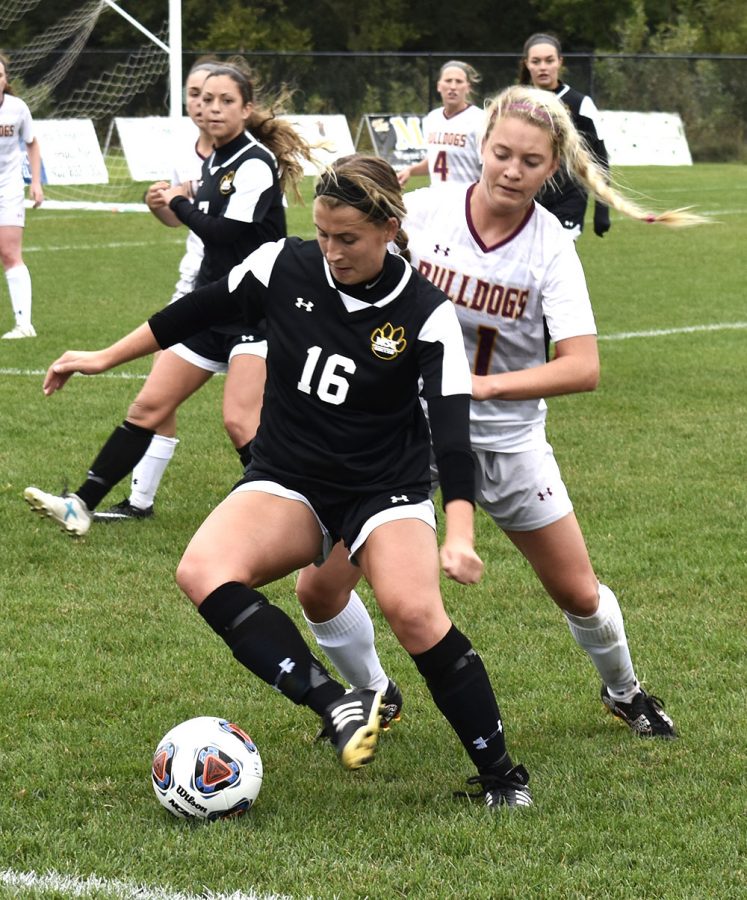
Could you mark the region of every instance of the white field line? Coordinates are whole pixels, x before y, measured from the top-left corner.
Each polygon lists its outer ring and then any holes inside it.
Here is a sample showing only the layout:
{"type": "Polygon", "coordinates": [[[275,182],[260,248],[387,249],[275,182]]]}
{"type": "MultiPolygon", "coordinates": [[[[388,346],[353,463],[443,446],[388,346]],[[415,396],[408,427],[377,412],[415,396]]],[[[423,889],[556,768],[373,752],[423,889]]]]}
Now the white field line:
{"type": "MultiPolygon", "coordinates": [[[[15,376],[23,376],[40,377],[46,374],[47,369],[29,369],[7,368],[0,368],[0,375],[15,376]]],[[[98,379],[104,378],[130,380],[145,380],[148,374],[140,374],[124,372],[115,372],[106,372],[94,377],[98,379]]]]}
{"type": "Polygon", "coordinates": [[[729,323],[716,323],[675,328],[616,333],[608,335],[598,335],[598,341],[615,341],[639,338],[644,338],[703,332],[711,332],[727,330],[741,330],[747,328],[747,322],[733,322],[729,323]]]}
{"type": "Polygon", "coordinates": [[[20,896],[26,892],[33,892],[38,896],[40,892],[66,897],[99,898],[106,897],[115,900],[291,900],[285,895],[237,891],[230,893],[216,893],[209,891],[201,891],[197,894],[187,893],[156,887],[151,887],[114,879],[107,879],[90,876],[84,878],[52,872],[41,874],[33,872],[18,872],[10,869],[0,870],[0,887],[6,887],[14,890],[14,896],[20,896]]]}
{"type": "MultiPolygon", "coordinates": [[[[103,249],[125,249],[141,247],[153,247],[153,241],[122,241],[118,242],[99,243],[92,245],[83,244],[32,246],[25,245],[23,248],[23,253],[46,252],[66,252],[70,251],[79,252],[94,252],[103,249]]],[[[181,239],[168,241],[165,243],[177,244],[181,244],[185,241],[183,237],[181,239]]]]}
{"type": "MultiPolygon", "coordinates": [[[[640,338],[649,338],[703,332],[715,332],[729,330],[742,330],[747,329],[747,322],[725,322],[665,329],[615,333],[607,335],[598,335],[598,341],[616,341],[640,338]]],[[[0,376],[43,377],[46,373],[46,369],[27,369],[0,367],[0,376]]],[[[141,374],[113,371],[90,377],[129,380],[145,380],[148,374],[141,374]]]]}

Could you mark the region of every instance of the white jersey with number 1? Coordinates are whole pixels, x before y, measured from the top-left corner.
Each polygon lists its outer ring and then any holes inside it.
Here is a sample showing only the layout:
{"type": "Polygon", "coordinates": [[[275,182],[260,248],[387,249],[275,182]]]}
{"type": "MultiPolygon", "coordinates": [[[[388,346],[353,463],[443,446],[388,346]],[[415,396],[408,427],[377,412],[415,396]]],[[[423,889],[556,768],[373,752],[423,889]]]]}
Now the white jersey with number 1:
{"type": "Polygon", "coordinates": [[[427,157],[432,186],[439,186],[445,183],[456,182],[471,183],[480,179],[482,165],[480,153],[480,148],[485,119],[484,111],[474,106],[470,105],[450,118],[446,116],[443,108],[435,109],[428,113],[423,122],[423,135],[427,145],[427,157]]]}
{"type": "MultiPolygon", "coordinates": [[[[484,245],[473,226],[469,210],[469,198],[476,185],[449,185],[436,192],[426,188],[404,194],[408,213],[403,226],[408,235],[413,265],[450,298],[456,308],[472,373],[483,375],[521,370],[542,365],[546,360],[544,321],[554,342],[577,336],[597,333],[583,270],[573,242],[554,216],[534,202],[521,225],[508,239],[491,248],[484,245]]],[[[471,401],[471,439],[473,448],[505,452],[523,451],[544,444],[545,400],[536,399],[520,401],[471,401]]]]}

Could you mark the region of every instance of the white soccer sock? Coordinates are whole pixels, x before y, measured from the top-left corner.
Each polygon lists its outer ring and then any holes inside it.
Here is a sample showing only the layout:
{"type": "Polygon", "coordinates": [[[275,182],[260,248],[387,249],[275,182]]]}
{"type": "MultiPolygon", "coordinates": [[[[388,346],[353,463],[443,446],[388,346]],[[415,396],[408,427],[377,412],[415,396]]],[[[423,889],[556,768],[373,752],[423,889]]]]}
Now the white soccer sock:
{"type": "Polygon", "coordinates": [[[146,453],[133,470],[131,482],[130,504],[140,509],[145,509],[153,505],[155,496],[166,468],[174,453],[179,440],[174,437],[168,437],[154,434],[146,453]]]}
{"type": "Polygon", "coordinates": [[[352,591],[346,607],[333,618],[325,622],[315,623],[305,617],[308,625],[318,644],[322,648],[341,676],[356,688],[379,690],[385,690],[389,680],[381,665],[374,643],[374,630],[373,623],[365,606],[356,592],[352,591]]]}
{"type": "Polygon", "coordinates": [[[640,688],[635,675],[625,632],[622,614],[616,596],[607,586],[599,583],[599,603],[597,611],[592,616],[582,617],[565,613],[570,630],[578,644],[590,657],[613,699],[623,702],[630,702],[640,688]]]}
{"type": "Polygon", "coordinates": [[[31,327],[32,290],[31,279],[29,271],[25,264],[20,264],[5,271],[12,306],[17,326],[31,327]]]}

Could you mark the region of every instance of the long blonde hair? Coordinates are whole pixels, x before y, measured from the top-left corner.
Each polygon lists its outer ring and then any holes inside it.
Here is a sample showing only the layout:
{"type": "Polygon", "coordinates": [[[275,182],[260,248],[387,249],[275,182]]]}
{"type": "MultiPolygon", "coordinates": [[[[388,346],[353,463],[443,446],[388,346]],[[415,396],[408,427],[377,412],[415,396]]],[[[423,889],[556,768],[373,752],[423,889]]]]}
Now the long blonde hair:
{"type": "Polygon", "coordinates": [[[610,182],[606,173],[595,160],[582,137],[577,130],[565,105],[551,92],[522,85],[515,85],[501,92],[487,105],[486,141],[497,121],[507,118],[516,118],[539,127],[549,135],[554,158],[568,175],[593,196],[628,217],[650,223],[657,223],[673,227],[685,227],[707,223],[707,219],[682,208],[656,213],[643,207],[622,193],[610,182]]]}

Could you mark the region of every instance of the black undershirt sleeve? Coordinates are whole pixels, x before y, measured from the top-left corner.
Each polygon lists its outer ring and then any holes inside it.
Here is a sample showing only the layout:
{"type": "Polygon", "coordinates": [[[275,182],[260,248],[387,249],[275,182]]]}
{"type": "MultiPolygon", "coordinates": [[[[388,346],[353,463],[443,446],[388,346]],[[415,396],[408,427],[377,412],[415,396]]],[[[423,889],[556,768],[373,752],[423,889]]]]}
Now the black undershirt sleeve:
{"type": "Polygon", "coordinates": [[[434,397],[428,400],[428,415],[433,448],[439,475],[443,506],[455,499],[465,499],[474,505],[475,488],[474,479],[474,463],[471,451],[469,436],[470,399],[468,395],[461,394],[455,395],[434,397]]]}
{"type": "Polygon", "coordinates": [[[238,291],[230,292],[228,288],[228,275],[218,281],[207,285],[185,295],[162,309],[149,318],[148,323],[160,347],[166,348],[182,341],[210,327],[235,321],[241,310],[238,291]]]}
{"type": "Polygon", "coordinates": [[[236,243],[253,234],[256,230],[256,223],[240,221],[222,216],[216,217],[204,213],[185,197],[178,196],[171,199],[169,206],[180,221],[205,242],[210,243],[236,243]]]}

